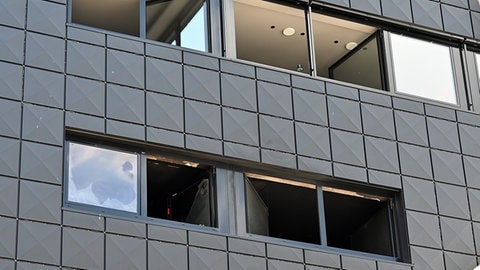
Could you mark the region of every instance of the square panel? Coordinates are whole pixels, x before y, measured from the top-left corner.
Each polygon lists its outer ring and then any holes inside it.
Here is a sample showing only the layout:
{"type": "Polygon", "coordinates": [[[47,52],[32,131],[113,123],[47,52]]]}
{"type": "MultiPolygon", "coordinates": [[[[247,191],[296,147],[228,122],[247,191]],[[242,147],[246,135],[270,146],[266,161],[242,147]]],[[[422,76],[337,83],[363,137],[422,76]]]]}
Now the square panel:
{"type": "Polygon", "coordinates": [[[382,8],[382,12],[383,16],[384,16],[408,22],[412,22],[413,18],[412,17],[411,5],[410,1],[398,0],[383,0],[382,2],[381,0],[382,8]]]}
{"type": "Polygon", "coordinates": [[[20,180],[20,194],[19,215],[21,218],[45,222],[60,223],[61,217],[61,212],[62,192],[61,187],[52,185],[35,182],[20,180]]]}
{"type": "Polygon", "coordinates": [[[377,138],[371,137],[365,137],[365,143],[367,163],[367,167],[370,168],[392,172],[397,173],[399,172],[399,166],[397,146],[396,142],[377,138]]]}
{"type": "Polygon", "coordinates": [[[0,24],[8,25],[20,28],[24,28],[25,21],[26,7],[26,0],[3,0],[0,4],[0,24]]]}
{"type": "Polygon", "coordinates": [[[341,131],[335,130],[331,130],[332,157],[334,161],[342,162],[354,165],[365,166],[365,161],[363,136],[359,134],[352,133],[341,131]]]}
{"type": "Polygon", "coordinates": [[[480,188],[480,178],[478,177],[480,174],[480,159],[478,158],[463,156],[464,166],[467,185],[469,187],[480,188]]]}
{"type": "Polygon", "coordinates": [[[408,177],[403,177],[403,194],[406,208],[409,209],[427,212],[432,213],[437,213],[437,209],[436,198],[435,190],[433,182],[425,180],[408,177]]]}
{"type": "Polygon", "coordinates": [[[480,221],[480,190],[472,189],[468,189],[469,201],[470,211],[471,209],[472,220],[476,221],[480,221]]]}
{"type": "Polygon", "coordinates": [[[22,142],[22,149],[21,177],[24,178],[42,181],[60,185],[62,180],[62,166],[63,154],[62,149],[63,148],[28,142],[22,142]]]}
{"type": "Polygon", "coordinates": [[[97,115],[103,117],[105,114],[105,84],[101,82],[90,80],[72,76],[67,76],[66,83],[66,109],[89,114],[97,115]]]}
{"type": "Polygon", "coordinates": [[[402,174],[418,177],[430,179],[432,178],[432,172],[430,156],[429,150],[427,148],[411,145],[399,143],[398,145],[401,170],[402,174]]]}
{"type": "Polygon", "coordinates": [[[0,128],[0,135],[14,137],[20,137],[21,113],[21,103],[8,100],[0,99],[0,128]]]}
{"type": "Polygon", "coordinates": [[[100,232],[95,232],[71,228],[63,228],[62,249],[62,265],[75,268],[90,269],[92,270],[97,269],[104,269],[104,234],[100,232]]]}
{"type": "Polygon", "coordinates": [[[294,128],[293,121],[261,115],[260,116],[260,138],[261,146],[266,148],[293,153],[295,153],[294,128]]]}
{"type": "Polygon", "coordinates": [[[226,74],[221,74],[221,78],[222,104],[228,106],[253,111],[257,111],[257,104],[256,85],[254,80],[252,79],[237,76],[226,74]]]}
{"type": "Polygon", "coordinates": [[[427,118],[428,133],[430,141],[430,146],[436,148],[444,150],[456,152],[460,152],[460,149],[458,133],[457,124],[453,122],[432,118],[427,118]]]}
{"type": "Polygon", "coordinates": [[[184,131],[184,107],[182,98],[165,95],[151,92],[146,92],[146,106],[147,120],[146,118],[147,125],[178,131],[184,131]]]}
{"type": "Polygon", "coordinates": [[[153,91],[170,94],[178,96],[183,96],[183,86],[182,69],[182,65],[178,63],[171,62],[158,59],[147,57],[146,60],[146,88],[153,91]]]}
{"type": "Polygon", "coordinates": [[[429,270],[445,270],[444,260],[443,253],[441,250],[419,247],[411,246],[411,252],[412,262],[415,266],[415,268],[429,270]]]}
{"type": "MultiPolygon", "coordinates": [[[[444,30],[450,32],[470,37],[473,36],[473,31],[472,26],[470,22],[470,15],[468,10],[447,5],[442,5],[442,15],[444,27],[444,30]]],[[[467,6],[468,8],[468,3],[467,6]]]]}
{"type": "Polygon", "coordinates": [[[431,150],[434,175],[435,180],[450,183],[452,184],[465,185],[465,180],[463,170],[462,158],[461,155],[453,153],[436,150],[431,150]]]}
{"type": "Polygon", "coordinates": [[[119,120],[127,121],[139,124],[145,124],[145,92],[140,90],[135,89],[111,84],[107,85],[106,94],[107,103],[106,112],[107,117],[119,120]]]}
{"type": "Polygon", "coordinates": [[[63,108],[64,104],[64,75],[57,73],[41,70],[40,69],[26,68],[25,71],[24,100],[42,105],[50,106],[59,108],[63,108]]]}
{"type": "Polygon", "coordinates": [[[147,241],[143,239],[121,236],[106,234],[106,259],[105,257],[106,264],[106,269],[118,269],[141,270],[146,269],[146,265],[147,251],[146,245],[147,241]]]}
{"type": "Polygon", "coordinates": [[[462,220],[444,217],[440,217],[440,223],[442,231],[442,237],[444,249],[457,252],[462,252],[470,254],[475,254],[474,242],[472,232],[472,226],[470,221],[466,221],[462,220]]]}
{"type": "Polygon", "coordinates": [[[462,153],[479,157],[480,155],[480,128],[461,124],[458,125],[459,129],[460,139],[461,143],[462,153]]]}
{"type": "Polygon", "coordinates": [[[62,145],[64,132],[63,121],[63,112],[60,110],[37,106],[28,104],[24,104],[23,109],[23,132],[22,137],[25,139],[58,145],[62,145]]]}
{"type": "Polygon", "coordinates": [[[435,183],[437,195],[439,214],[444,215],[461,218],[468,219],[470,218],[470,212],[468,206],[466,189],[463,187],[456,186],[440,183],[435,183]]]}
{"type": "Polygon", "coordinates": [[[440,248],[442,247],[440,231],[439,220],[437,216],[429,214],[411,211],[407,211],[407,221],[409,236],[409,243],[411,244],[431,247],[440,248]]]}
{"type": "Polygon", "coordinates": [[[264,82],[257,82],[258,92],[258,102],[259,112],[285,118],[292,118],[293,116],[292,92],[290,87],[264,82]]]}
{"type": "Polygon", "coordinates": [[[223,135],[225,140],[256,146],[258,146],[259,142],[258,123],[258,117],[256,113],[254,113],[233,109],[225,108],[221,111],[223,111],[223,135]]]}
{"type": "Polygon", "coordinates": [[[295,132],[296,138],[297,154],[302,155],[318,158],[325,159],[331,159],[330,148],[329,130],[328,128],[301,123],[296,122],[295,127],[295,132]]]}
{"type": "Polygon", "coordinates": [[[3,137],[0,137],[0,153],[2,153],[0,156],[0,174],[17,177],[19,172],[18,167],[19,169],[20,148],[20,144],[19,140],[12,139],[3,137]]]}
{"type": "Polygon", "coordinates": [[[214,71],[194,67],[184,66],[184,79],[185,97],[215,103],[220,103],[220,80],[219,73],[214,71]]]}
{"type": "Polygon", "coordinates": [[[53,37],[29,32],[28,31],[26,41],[26,64],[36,67],[50,70],[59,72],[63,72],[65,67],[65,40],[63,39],[53,37]]]}
{"type": "Polygon", "coordinates": [[[144,80],[145,69],[144,66],[144,57],[137,55],[120,51],[112,50],[107,50],[107,79],[109,82],[113,82],[125,85],[144,89],[144,80]]]}
{"type": "Polygon", "coordinates": [[[327,126],[328,124],[326,104],[326,99],[325,95],[319,94],[312,92],[305,91],[297,89],[293,89],[293,96],[294,110],[295,120],[300,121],[327,126]]]}
{"type": "Polygon", "coordinates": [[[185,103],[185,126],[186,132],[218,139],[222,138],[221,123],[221,114],[220,107],[213,105],[200,102],[193,101],[187,100],[185,103]]]}
{"type": "Polygon", "coordinates": [[[166,270],[187,270],[188,266],[187,247],[183,245],[179,245],[155,241],[148,241],[148,265],[149,269],[156,269],[160,267],[166,270]]]}
{"type": "Polygon", "coordinates": [[[425,120],[424,116],[406,112],[396,111],[394,112],[397,135],[398,140],[400,141],[417,144],[425,146],[428,146],[427,132],[425,120]]]}
{"type": "Polygon", "coordinates": [[[67,41],[67,73],[80,76],[101,80],[105,80],[105,49],[102,47],[95,46],[83,43],[72,41],[67,41]]]}
{"type": "Polygon", "coordinates": [[[395,131],[393,115],[393,111],[392,109],[361,103],[363,125],[365,134],[382,137],[389,139],[395,139],[395,131]]]}
{"type": "Polygon", "coordinates": [[[23,78],[23,70],[22,66],[17,65],[4,62],[0,62],[0,88],[3,91],[0,91],[0,97],[4,97],[19,100],[22,98],[23,78]]]}
{"type": "Polygon", "coordinates": [[[27,30],[31,30],[61,37],[65,37],[66,9],[66,5],[57,4],[50,2],[39,0],[28,0],[27,26],[27,30]]]}
{"type": "Polygon", "coordinates": [[[445,260],[446,268],[449,269],[474,269],[477,265],[477,261],[475,256],[451,252],[445,252],[445,260]]]}
{"type": "Polygon", "coordinates": [[[426,0],[416,0],[412,1],[413,19],[414,23],[417,24],[433,28],[440,30],[443,30],[441,14],[440,7],[440,3],[426,0]]]}
{"type": "Polygon", "coordinates": [[[360,107],[358,102],[354,101],[348,100],[332,97],[328,97],[328,108],[330,125],[333,127],[347,130],[357,132],[362,132],[362,127],[360,113],[360,107]]]}
{"type": "Polygon", "coordinates": [[[60,262],[61,228],[60,226],[21,220],[18,225],[18,240],[17,255],[19,259],[35,262],[58,265],[60,262]]]}
{"type": "Polygon", "coordinates": [[[8,27],[0,26],[0,60],[8,61],[17,63],[22,64],[24,57],[24,53],[23,49],[25,40],[25,31],[8,27]]]}

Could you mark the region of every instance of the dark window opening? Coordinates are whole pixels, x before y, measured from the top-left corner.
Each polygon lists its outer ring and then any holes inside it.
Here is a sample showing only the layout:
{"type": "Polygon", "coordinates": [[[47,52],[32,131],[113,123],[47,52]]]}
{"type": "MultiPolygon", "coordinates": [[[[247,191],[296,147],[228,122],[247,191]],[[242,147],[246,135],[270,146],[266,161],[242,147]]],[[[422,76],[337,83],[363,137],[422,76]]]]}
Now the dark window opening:
{"type": "Polygon", "coordinates": [[[346,191],[345,194],[341,194],[342,190],[340,192],[329,192],[324,189],[323,193],[327,238],[327,245],[334,247],[389,256],[393,256],[392,236],[390,220],[389,201],[384,198],[363,196],[355,192],[346,191]]]}
{"type": "Polygon", "coordinates": [[[319,227],[317,201],[317,192],[315,185],[300,186],[294,184],[297,183],[303,185],[303,183],[293,182],[279,182],[272,178],[267,179],[249,177],[246,183],[247,232],[279,238],[316,244],[320,243],[319,227]]]}
{"type": "Polygon", "coordinates": [[[212,172],[212,168],[185,162],[174,163],[148,159],[147,162],[147,216],[152,217],[207,226],[216,226],[214,210],[214,199],[212,172]]]}

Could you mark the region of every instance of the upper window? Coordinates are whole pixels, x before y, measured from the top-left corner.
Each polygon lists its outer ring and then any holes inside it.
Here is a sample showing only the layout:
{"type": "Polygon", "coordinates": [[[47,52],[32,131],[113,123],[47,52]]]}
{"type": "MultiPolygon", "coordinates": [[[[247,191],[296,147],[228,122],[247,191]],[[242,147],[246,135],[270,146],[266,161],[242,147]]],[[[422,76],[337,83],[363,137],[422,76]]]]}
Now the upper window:
{"type": "Polygon", "coordinates": [[[408,37],[396,34],[390,33],[390,43],[392,62],[392,68],[394,87],[397,92],[408,94],[452,104],[458,104],[457,93],[455,85],[454,74],[451,51],[450,47],[434,43],[408,37]]]}
{"type": "Polygon", "coordinates": [[[394,196],[386,193],[381,195],[362,192],[356,190],[342,189],[254,174],[247,173],[245,187],[247,229],[248,233],[316,244],[336,248],[340,248],[392,257],[401,257],[394,243],[402,240],[395,233],[395,229],[393,205],[394,196]]]}
{"type": "Polygon", "coordinates": [[[209,47],[208,41],[209,39],[207,19],[207,5],[205,0],[191,0],[187,1],[183,0],[126,0],[122,1],[110,0],[71,0],[71,21],[76,23],[149,39],[202,51],[208,51],[209,47]]]}
{"type": "Polygon", "coordinates": [[[104,211],[117,210],[137,215],[213,227],[217,224],[216,220],[215,185],[212,167],[189,161],[173,159],[157,155],[146,155],[77,143],[68,142],[68,168],[66,200],[69,204],[86,205],[93,207],[101,207],[104,211]],[[146,164],[146,175],[140,172],[141,164],[146,164]],[[146,194],[141,194],[140,190],[146,190],[146,194]]]}

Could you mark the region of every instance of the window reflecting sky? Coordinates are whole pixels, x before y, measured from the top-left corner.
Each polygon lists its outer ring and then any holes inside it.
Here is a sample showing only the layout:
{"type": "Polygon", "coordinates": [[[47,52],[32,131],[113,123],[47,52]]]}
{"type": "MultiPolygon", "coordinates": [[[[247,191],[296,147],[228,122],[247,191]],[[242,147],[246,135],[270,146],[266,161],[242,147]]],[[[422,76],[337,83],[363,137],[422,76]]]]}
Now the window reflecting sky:
{"type": "Polygon", "coordinates": [[[399,92],[449,103],[457,104],[457,101],[451,57],[449,47],[391,33],[390,35],[394,74],[395,86],[397,92],[399,92]]]}
{"type": "Polygon", "coordinates": [[[74,143],[69,143],[68,201],[75,202],[137,213],[137,155],[74,143]]]}

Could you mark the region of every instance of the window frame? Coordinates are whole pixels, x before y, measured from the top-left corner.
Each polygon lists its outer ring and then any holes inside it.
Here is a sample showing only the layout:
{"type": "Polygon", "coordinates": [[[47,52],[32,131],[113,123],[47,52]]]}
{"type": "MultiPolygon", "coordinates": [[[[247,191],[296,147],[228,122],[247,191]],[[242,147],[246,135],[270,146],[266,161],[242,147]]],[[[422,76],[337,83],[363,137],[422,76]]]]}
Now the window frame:
{"type": "MultiPolygon", "coordinates": [[[[324,250],[328,252],[337,252],[350,255],[389,261],[406,262],[410,262],[410,252],[408,243],[407,228],[405,213],[405,208],[400,190],[376,187],[370,187],[353,183],[345,182],[338,179],[334,179],[310,180],[305,178],[282,176],[279,178],[289,181],[297,182],[315,186],[317,193],[317,198],[318,218],[320,233],[319,244],[298,241],[248,232],[248,228],[247,221],[248,217],[247,208],[247,198],[245,185],[249,184],[249,174],[257,175],[251,171],[245,171],[243,174],[243,186],[240,211],[243,211],[244,218],[242,222],[243,234],[252,239],[266,242],[298,246],[303,248],[307,247],[324,250]],[[393,255],[391,256],[331,246],[328,245],[325,210],[324,187],[346,190],[376,196],[388,198],[388,218],[390,234],[390,242],[393,255]],[[330,181],[335,180],[335,183],[330,181]]],[[[264,172],[257,174],[267,177],[276,177],[264,172]]]]}

